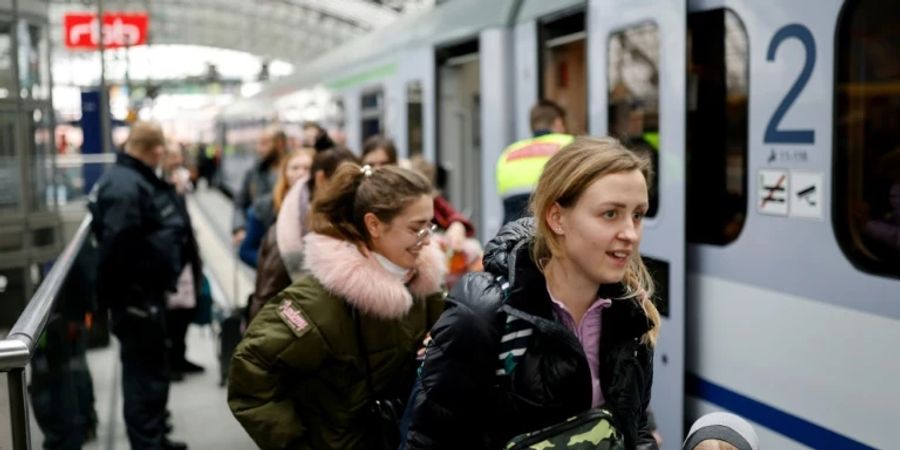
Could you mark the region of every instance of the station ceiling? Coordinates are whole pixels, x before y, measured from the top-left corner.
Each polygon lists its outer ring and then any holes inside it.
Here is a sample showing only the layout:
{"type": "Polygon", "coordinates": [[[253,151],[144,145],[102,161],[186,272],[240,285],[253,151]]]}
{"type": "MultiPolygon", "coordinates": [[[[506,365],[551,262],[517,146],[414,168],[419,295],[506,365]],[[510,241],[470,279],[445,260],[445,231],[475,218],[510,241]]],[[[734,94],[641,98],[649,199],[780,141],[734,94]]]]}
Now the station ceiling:
{"type": "MultiPolygon", "coordinates": [[[[246,52],[264,58],[278,59],[298,65],[322,55],[332,48],[350,39],[388,25],[404,13],[433,6],[436,0],[104,0],[103,11],[150,11],[149,44],[177,44],[216,47],[246,52]]],[[[52,47],[60,50],[63,46],[62,18],[66,12],[97,12],[97,0],[49,0],[52,47]]]]}

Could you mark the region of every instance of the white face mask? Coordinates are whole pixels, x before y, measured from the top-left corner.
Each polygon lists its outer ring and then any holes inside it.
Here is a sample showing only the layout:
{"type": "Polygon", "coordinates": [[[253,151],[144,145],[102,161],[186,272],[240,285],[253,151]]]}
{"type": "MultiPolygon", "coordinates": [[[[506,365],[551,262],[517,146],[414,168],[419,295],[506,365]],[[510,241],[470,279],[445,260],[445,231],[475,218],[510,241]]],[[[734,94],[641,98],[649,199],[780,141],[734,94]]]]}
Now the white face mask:
{"type": "Polygon", "coordinates": [[[394,263],[387,258],[378,253],[373,251],[372,254],[375,258],[378,263],[390,273],[400,280],[405,281],[410,274],[411,270],[402,267],[394,263]]]}

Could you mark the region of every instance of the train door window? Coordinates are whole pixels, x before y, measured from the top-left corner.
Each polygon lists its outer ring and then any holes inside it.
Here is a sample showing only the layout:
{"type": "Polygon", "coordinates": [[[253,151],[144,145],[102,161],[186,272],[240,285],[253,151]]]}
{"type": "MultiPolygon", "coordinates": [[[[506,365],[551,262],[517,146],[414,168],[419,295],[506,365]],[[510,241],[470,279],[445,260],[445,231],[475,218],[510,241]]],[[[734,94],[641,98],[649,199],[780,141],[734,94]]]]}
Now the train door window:
{"type": "Polygon", "coordinates": [[[611,34],[608,41],[608,133],[617,138],[628,147],[651,160],[653,167],[653,178],[650,182],[650,205],[647,216],[655,218],[658,208],[659,198],[658,183],[660,142],[659,137],[659,67],[660,42],[658,25],[651,23],[643,23],[611,34]]]}
{"type": "Polygon", "coordinates": [[[329,104],[325,122],[330,123],[338,130],[343,132],[345,126],[346,114],[344,102],[343,98],[335,96],[329,104]]]}
{"type": "Polygon", "coordinates": [[[423,154],[423,125],[424,121],[423,114],[423,94],[422,83],[419,81],[412,81],[407,84],[407,130],[408,156],[411,157],[423,154]]]}
{"type": "Polygon", "coordinates": [[[437,164],[445,170],[446,184],[443,193],[455,206],[475,223],[480,223],[481,176],[482,160],[480,127],[480,69],[481,65],[478,41],[474,40],[451,46],[440,48],[436,51],[437,81],[437,164]]]}
{"type": "Polygon", "coordinates": [[[373,135],[377,135],[383,133],[383,92],[381,89],[364,92],[361,97],[360,113],[361,119],[361,136],[362,140],[360,144],[373,135]]]}
{"type": "Polygon", "coordinates": [[[587,81],[586,48],[585,13],[581,11],[559,18],[543,21],[540,29],[541,49],[540,53],[542,82],[540,86],[541,97],[553,101],[561,106],[567,112],[566,123],[570,134],[584,134],[587,130],[587,81]]]}
{"type": "Polygon", "coordinates": [[[687,218],[686,229],[688,242],[724,245],[735,240],[744,226],[747,208],[748,98],[749,75],[748,70],[749,52],[748,38],[745,28],[736,14],[727,8],[689,14],[688,22],[688,81],[686,126],[687,174],[686,200],[687,218]]]}
{"type": "Polygon", "coordinates": [[[833,222],[839,243],[843,251],[856,266],[871,273],[900,277],[900,61],[896,56],[900,51],[900,3],[874,0],[858,0],[846,2],[837,28],[835,106],[835,153],[833,171],[834,190],[833,222]]]}

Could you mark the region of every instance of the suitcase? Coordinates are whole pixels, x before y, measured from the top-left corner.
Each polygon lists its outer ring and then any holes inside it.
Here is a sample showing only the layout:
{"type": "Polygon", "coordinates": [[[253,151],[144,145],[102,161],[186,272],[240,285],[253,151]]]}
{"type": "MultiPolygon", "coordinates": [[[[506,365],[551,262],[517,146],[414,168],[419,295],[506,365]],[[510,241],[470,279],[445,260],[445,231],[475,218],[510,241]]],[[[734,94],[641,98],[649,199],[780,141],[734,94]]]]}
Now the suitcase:
{"type": "Polygon", "coordinates": [[[218,333],[219,347],[220,377],[220,386],[226,386],[230,363],[236,347],[240,342],[242,338],[245,325],[246,308],[235,308],[227,315],[219,321],[219,335],[218,333]]]}

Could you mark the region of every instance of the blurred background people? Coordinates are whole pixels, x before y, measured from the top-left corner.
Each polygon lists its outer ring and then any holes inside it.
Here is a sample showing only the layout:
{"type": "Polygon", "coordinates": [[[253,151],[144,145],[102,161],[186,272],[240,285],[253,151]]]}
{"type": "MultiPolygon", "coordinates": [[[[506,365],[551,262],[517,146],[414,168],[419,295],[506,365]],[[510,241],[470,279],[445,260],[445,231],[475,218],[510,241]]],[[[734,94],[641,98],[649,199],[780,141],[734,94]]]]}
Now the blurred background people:
{"type": "Polygon", "coordinates": [[[268,229],[259,250],[257,273],[255,287],[249,306],[249,320],[253,319],[266,302],[299,278],[303,272],[302,266],[303,256],[303,238],[309,230],[307,219],[311,200],[318,189],[322,188],[340,164],[344,162],[358,162],[354,154],[345,148],[333,148],[316,153],[308,176],[298,181],[289,189],[281,203],[275,224],[268,229]]]}
{"type": "Polygon", "coordinates": [[[246,217],[247,209],[253,204],[254,200],[272,191],[276,182],[281,161],[287,150],[287,136],[283,130],[274,127],[267,130],[257,146],[258,161],[245,175],[239,191],[234,199],[234,210],[232,224],[232,232],[235,245],[239,245],[246,235],[246,217]]]}
{"type": "Polygon", "coordinates": [[[264,236],[275,220],[284,198],[288,191],[295,183],[308,177],[310,168],[316,151],[310,148],[303,148],[289,153],[281,162],[277,179],[272,192],[258,196],[246,213],[245,235],[239,247],[239,255],[242,261],[254,268],[257,267],[260,246],[264,236]]]}
{"type": "Polygon", "coordinates": [[[303,137],[302,146],[305,147],[313,148],[317,151],[322,151],[337,146],[325,129],[316,122],[308,121],[303,124],[303,137]]]}
{"type": "Polygon", "coordinates": [[[196,148],[197,168],[197,174],[198,180],[205,179],[208,186],[214,186],[216,179],[221,157],[217,147],[213,144],[207,144],[202,142],[197,144],[196,148]]]}
{"type": "Polygon", "coordinates": [[[396,147],[393,140],[387,137],[379,135],[375,135],[370,137],[364,142],[361,157],[361,161],[363,165],[369,165],[375,168],[381,167],[385,165],[398,165],[398,159],[396,147]]]}
{"type": "Polygon", "coordinates": [[[174,187],[177,198],[177,204],[186,224],[186,237],[183,244],[182,255],[184,266],[179,276],[175,292],[168,293],[166,298],[167,320],[167,327],[169,343],[170,379],[174,381],[181,380],[186,373],[195,373],[204,372],[204,367],[186,360],[186,336],[188,328],[196,313],[201,293],[200,289],[203,276],[199,248],[193,230],[191,219],[187,207],[185,195],[193,190],[189,171],[184,165],[184,151],[179,147],[169,145],[166,150],[162,165],[163,179],[174,187]]]}

